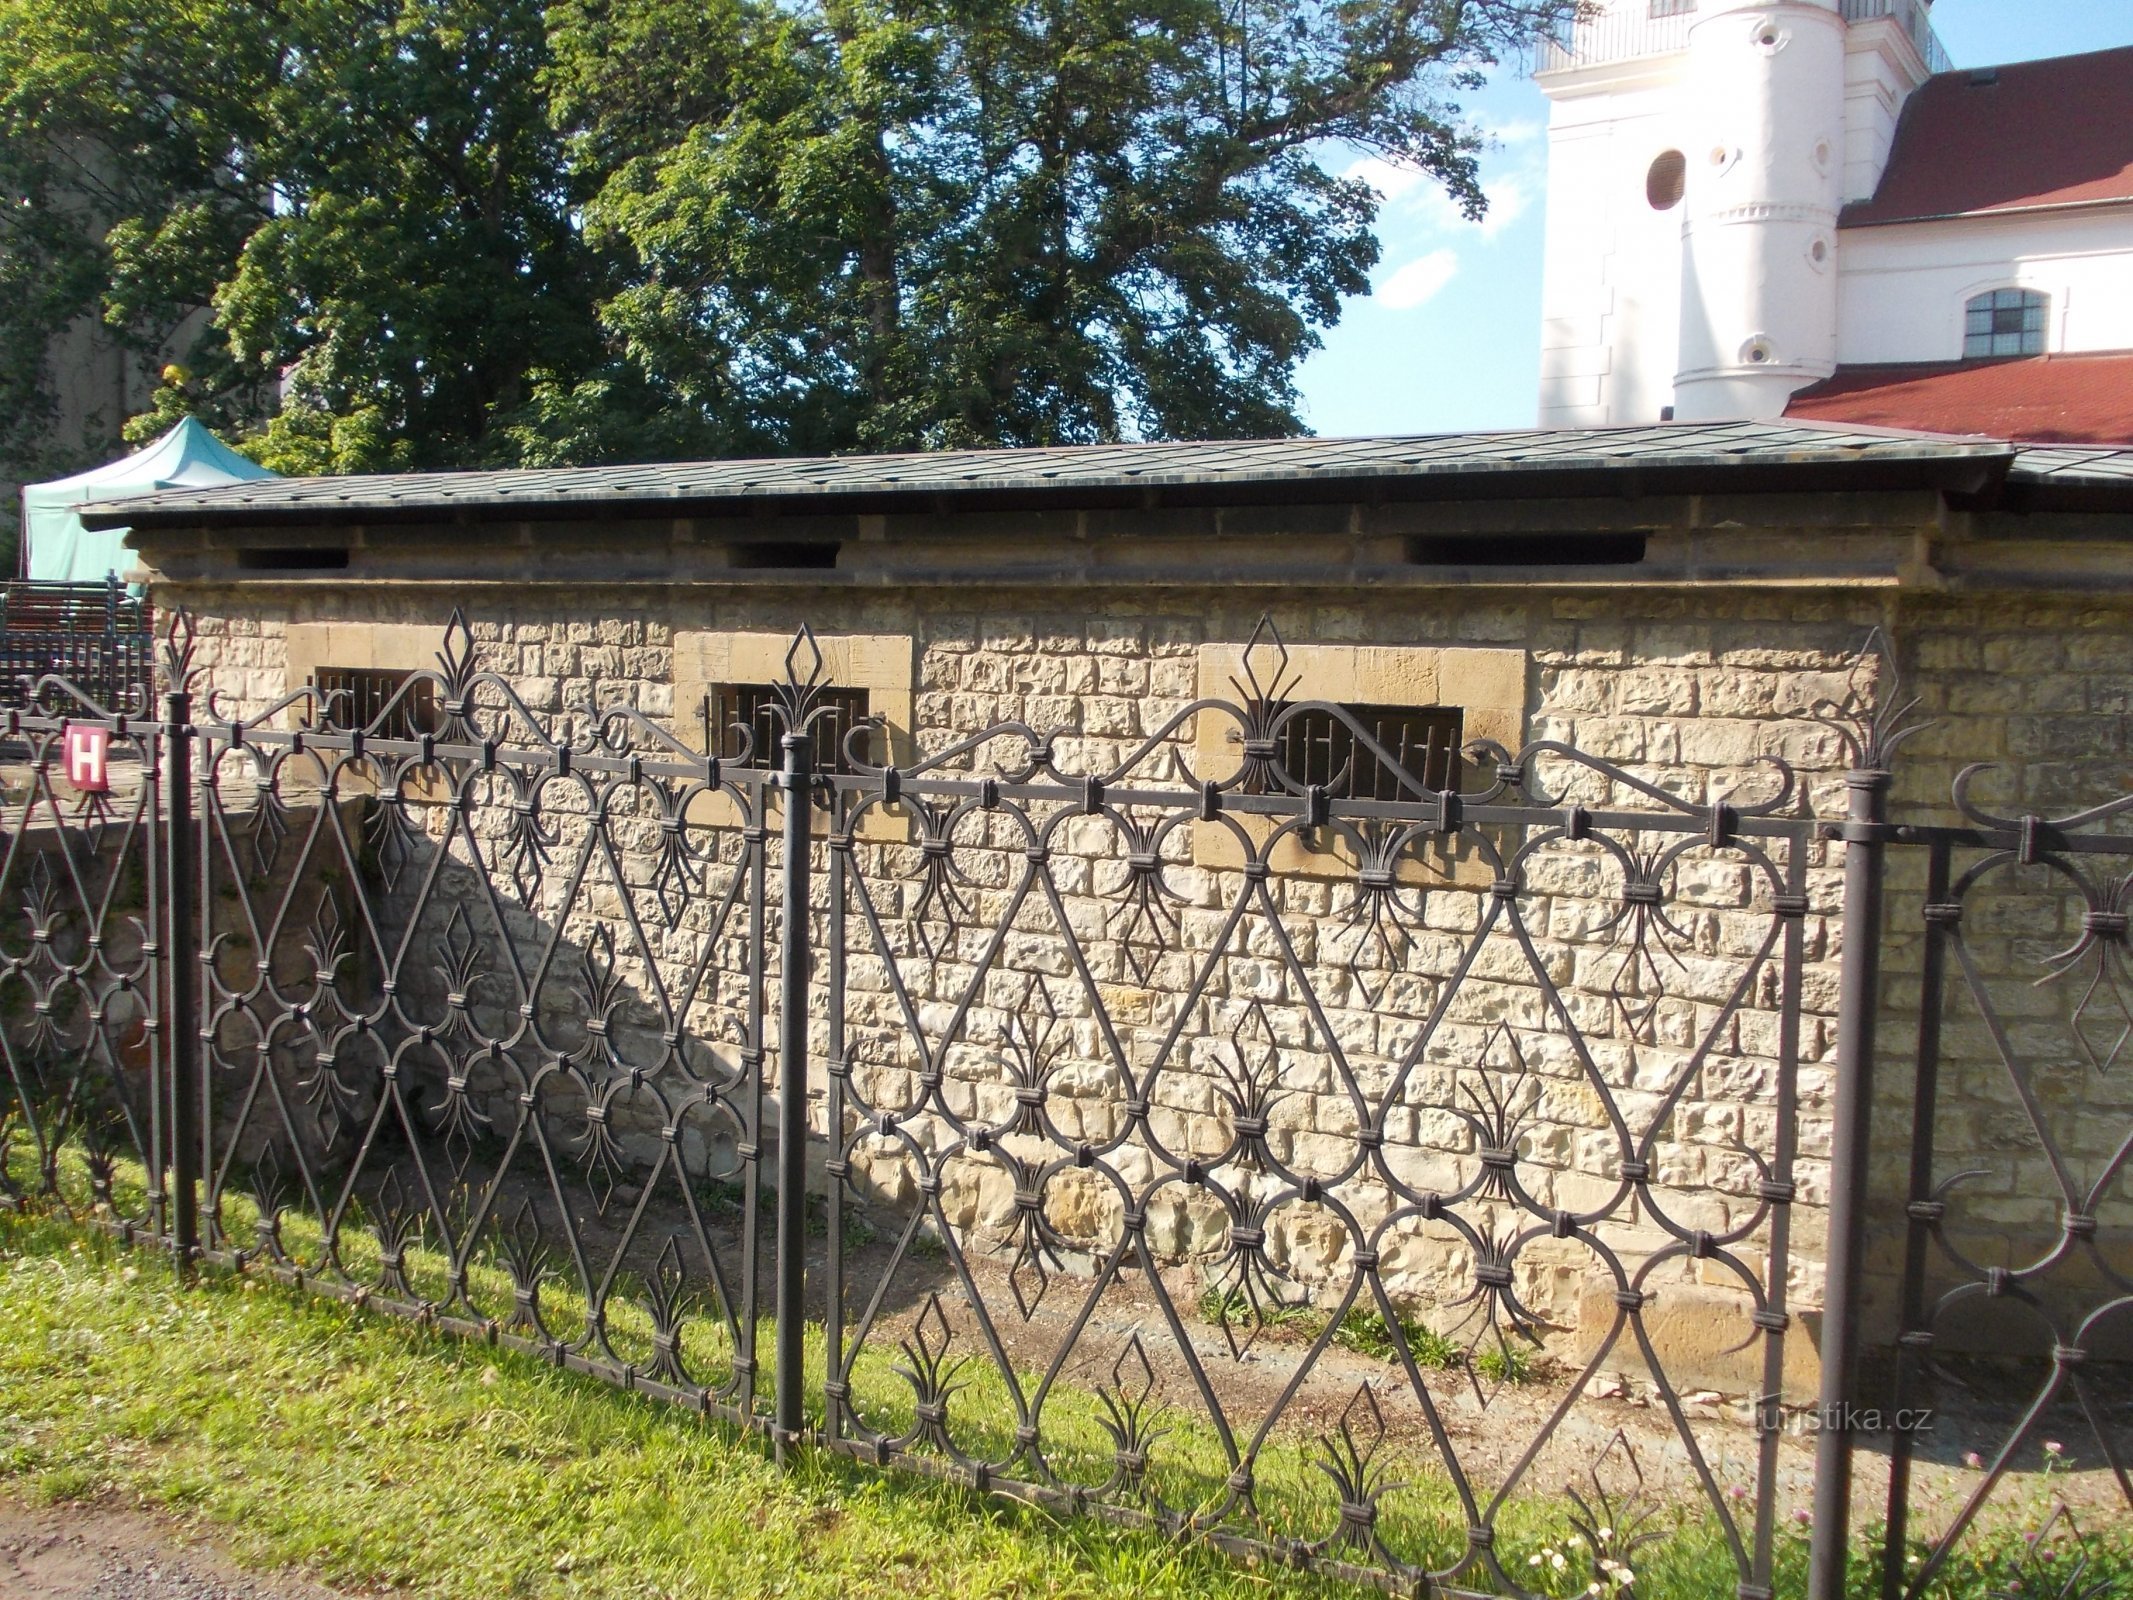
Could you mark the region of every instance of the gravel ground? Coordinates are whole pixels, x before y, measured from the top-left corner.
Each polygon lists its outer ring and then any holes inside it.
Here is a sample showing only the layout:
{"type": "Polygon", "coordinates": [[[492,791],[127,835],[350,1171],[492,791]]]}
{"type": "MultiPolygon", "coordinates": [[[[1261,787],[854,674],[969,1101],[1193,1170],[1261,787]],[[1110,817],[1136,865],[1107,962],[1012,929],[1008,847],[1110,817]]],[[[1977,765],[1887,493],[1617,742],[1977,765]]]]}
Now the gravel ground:
{"type": "Polygon", "coordinates": [[[194,1542],[167,1523],[138,1513],[96,1505],[29,1506],[0,1498],[0,1595],[7,1600],[337,1600],[334,1592],[297,1577],[242,1573],[212,1546],[194,1542]]]}

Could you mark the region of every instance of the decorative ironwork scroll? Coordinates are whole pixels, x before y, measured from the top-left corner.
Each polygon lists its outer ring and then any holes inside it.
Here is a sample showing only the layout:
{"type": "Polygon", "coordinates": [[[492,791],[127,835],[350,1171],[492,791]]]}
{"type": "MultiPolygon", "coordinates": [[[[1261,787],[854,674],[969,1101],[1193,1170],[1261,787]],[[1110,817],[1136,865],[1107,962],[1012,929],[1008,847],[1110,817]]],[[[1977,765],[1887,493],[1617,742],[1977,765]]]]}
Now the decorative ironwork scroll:
{"type": "Polygon", "coordinates": [[[2133,1035],[2133,977],[2126,958],[2133,911],[2133,796],[2064,815],[1998,814],[1975,797],[1990,768],[1973,765],[1956,778],[1952,799],[1964,825],[1902,830],[1927,856],[1926,891],[1900,915],[1924,934],[1912,1091],[1913,1135],[1893,1408],[1936,1411],[1961,1428],[1970,1471],[1951,1511],[1922,1528],[1912,1479],[1921,1439],[1901,1430],[1894,1439],[1882,1592],[1892,1600],[1926,1594],[1973,1534],[2018,1490],[2016,1475],[2099,1469],[2112,1481],[2121,1516],[2133,1516],[2133,1088],[2125,1081],[2133,1035]],[[1992,1105],[1983,1141],[1974,1122],[1979,1098],[1992,1105]]]}
{"type": "Polygon", "coordinates": [[[746,729],[725,756],[693,750],[628,706],[553,721],[530,710],[507,679],[480,669],[472,629],[456,617],[434,668],[410,675],[362,727],[343,729],[310,689],[250,717],[205,725],[200,766],[207,1255],[486,1338],[742,1420],[755,1404],[765,962],[764,774],[749,767],[746,729]],[[400,702],[417,696],[434,706],[438,731],[409,737],[400,702]]]}
{"type": "MultiPolygon", "coordinates": [[[[1692,1504],[1712,1591],[1765,1600],[1802,1552],[1787,1539],[1786,1403],[1802,1400],[1795,1205],[1818,1184],[1804,1069],[1832,1069],[1840,1149],[1872,1062],[1874,898],[1834,900],[1832,864],[1912,851],[1928,868],[1923,908],[1893,894],[1892,926],[1923,928],[1896,1409],[2013,1383],[2020,1407],[1966,1413],[1989,1442],[1956,1509],[1916,1530],[1915,1437],[1893,1442],[1886,1594],[1924,1595],[2022,1472],[2075,1451],[2133,1500],[2133,1212],[2131,799],[2056,818],[1987,811],[1964,775],[1952,828],[1890,826],[1886,771],[1918,724],[1877,642],[1835,721],[1850,759],[1851,816],[1819,822],[1780,762],[1714,794],[1550,740],[1413,766],[1342,706],[1302,700],[1272,624],[1253,634],[1230,697],[1164,705],[1130,738],[1003,724],[933,742],[901,768],[866,724],[825,753],[835,691],[804,628],[771,700],[780,761],[737,725],[700,750],[627,705],[552,715],[532,710],[456,616],[435,662],[362,711],[310,688],[239,718],[218,700],[181,614],[165,646],[163,702],[114,709],[49,676],[0,725],[0,1206],[53,1208],[201,1258],[489,1340],[767,1432],[1076,1512],[1143,1521],[1239,1555],[1310,1566],[1407,1593],[1624,1596],[1667,1543],[1659,1503],[1692,1504]],[[108,741],[109,789],[69,781],[69,727],[108,741]],[[1956,1082],[1998,1106],[1988,1139],[1940,1112],[1956,1082]],[[1753,1402],[1732,1415],[1705,1375],[1722,1367],[1753,1402]],[[1332,751],[1375,775],[1360,796],[1343,787],[1332,751]]],[[[1837,1306],[1858,1310],[1866,1221],[1831,1184],[1827,1349],[1837,1306]]],[[[1845,1571],[1848,1501],[1815,1535],[1816,1574],[1845,1571]]]]}
{"type": "Polygon", "coordinates": [[[49,673],[17,684],[16,705],[0,714],[0,1205],[48,1203],[126,1234],[161,1235],[166,1228],[164,1174],[169,1141],[162,789],[163,728],[154,721],[144,692],[116,710],[67,677],[49,673]],[[68,759],[88,735],[95,739],[94,781],[68,759]]]}
{"type": "MultiPolygon", "coordinates": [[[[1247,649],[1236,701],[1198,700],[1087,765],[1069,766],[1060,739],[1012,722],[967,736],[901,770],[854,761],[831,780],[834,889],[827,914],[830,1173],[826,1438],[838,1448],[1064,1507],[1145,1519],[1220,1545],[1430,1592],[1552,1593],[1525,1564],[1505,1508],[1530,1497],[1561,1502],[1564,1537],[1619,1493],[1564,1422],[1605,1369],[1647,1369],[1688,1490],[1724,1539],[1740,1593],[1768,1592],[1773,1565],[1778,1408],[1716,1430],[1693,1416],[1644,1317],[1695,1277],[1727,1288],[1707,1301],[1774,1396],[1783,1385],[1808,873],[1815,835],[1781,766],[1758,793],[1692,801],[1563,744],[1470,747],[1455,784],[1428,790],[1339,705],[1292,700],[1279,636],[1265,624],[1247,649]],[[1404,785],[1399,799],[1343,800],[1283,765],[1285,725],[1327,718],[1404,785]],[[1729,1177],[1712,1186],[1677,1170],[1681,1119],[1737,1094],[1729,1177]],[[1565,1283],[1597,1322],[1543,1405],[1520,1383],[1559,1351],[1565,1283]],[[1234,728],[1232,769],[1197,770],[1198,718],[1234,728]],[[869,843],[903,817],[910,845],[869,843]],[[1498,1437],[1474,1449],[1474,1416],[1498,1437]]],[[[1629,1569],[1634,1522],[1579,1558],[1629,1569]]]]}

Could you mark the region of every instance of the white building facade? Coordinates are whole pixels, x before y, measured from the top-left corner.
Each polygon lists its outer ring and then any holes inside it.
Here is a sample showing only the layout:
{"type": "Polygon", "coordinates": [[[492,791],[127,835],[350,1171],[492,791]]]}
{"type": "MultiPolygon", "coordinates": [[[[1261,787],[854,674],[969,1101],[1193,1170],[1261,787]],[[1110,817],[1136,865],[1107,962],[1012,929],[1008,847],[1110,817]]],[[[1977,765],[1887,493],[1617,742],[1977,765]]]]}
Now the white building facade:
{"type": "Polygon", "coordinates": [[[1795,395],[1855,365],[1919,366],[2133,349],[2133,50],[1957,73],[1932,34],[1928,0],[1608,0],[1563,46],[1551,46],[1536,78],[1552,102],[1539,425],[1557,427],[1784,416],[1795,395]]]}

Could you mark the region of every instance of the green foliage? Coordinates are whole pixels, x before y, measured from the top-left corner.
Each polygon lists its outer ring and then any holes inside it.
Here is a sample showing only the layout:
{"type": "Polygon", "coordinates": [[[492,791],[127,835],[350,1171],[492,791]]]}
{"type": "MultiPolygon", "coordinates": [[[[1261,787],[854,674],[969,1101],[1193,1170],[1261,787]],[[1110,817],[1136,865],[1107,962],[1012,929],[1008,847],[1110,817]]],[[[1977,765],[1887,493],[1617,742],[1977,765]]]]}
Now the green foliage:
{"type": "Polygon", "coordinates": [[[1342,1318],[1336,1328],[1334,1342],[1345,1349],[1372,1359],[1389,1362],[1396,1358],[1397,1350],[1392,1330],[1379,1311],[1365,1309],[1360,1305],[1349,1310],[1342,1318]]]}
{"type": "Polygon", "coordinates": [[[1502,1342],[1485,1345],[1473,1358],[1474,1369],[1484,1378],[1497,1383],[1520,1385],[1536,1381],[1542,1376],[1543,1358],[1538,1351],[1524,1344],[1506,1340],[1502,1342]]]}
{"type": "MultiPolygon", "coordinates": [[[[1373,1360],[1394,1363],[1399,1357],[1392,1330],[1379,1310],[1361,1303],[1351,1307],[1334,1328],[1332,1342],[1341,1348],[1373,1360]]],[[[1466,1365],[1467,1352],[1461,1345],[1415,1318],[1402,1315],[1399,1320],[1399,1336],[1416,1365],[1423,1370],[1457,1370],[1466,1365]]],[[[1261,1330],[1279,1339],[1315,1339],[1326,1327],[1328,1313],[1308,1303],[1262,1304],[1258,1319],[1261,1330]]],[[[1254,1314],[1245,1296],[1235,1288],[1210,1287],[1203,1291],[1197,1307],[1201,1320],[1210,1324],[1251,1327],[1254,1314]]],[[[1531,1376],[1532,1358],[1519,1351],[1523,1360],[1514,1383],[1531,1376]]]]}
{"type": "MultiPolygon", "coordinates": [[[[1336,1333],[1336,1342],[1356,1353],[1387,1362],[1397,1361],[1398,1351],[1381,1311],[1357,1306],[1344,1317],[1336,1333]]],[[[1399,1320],[1399,1337],[1417,1366],[1425,1370],[1457,1370],[1465,1364],[1466,1351],[1453,1340],[1413,1318],[1402,1316],[1399,1320]]]]}
{"type": "Polygon", "coordinates": [[[926,0],[765,6],[732,0],[562,0],[555,10],[557,109],[588,187],[587,237],[618,259],[621,284],[602,316],[638,368],[721,438],[751,448],[803,450],[1068,442],[1138,436],[1240,436],[1297,431],[1293,372],[1377,260],[1374,193],[1321,164],[1329,148],[1366,147],[1422,169],[1477,215],[1476,136],[1460,124],[1444,93],[1573,6],[1543,1],[1414,5],[1395,0],[1035,0],[980,7],[926,0]]]}
{"type": "Polygon", "coordinates": [[[1575,8],[1568,0],[1054,0],[288,0],[0,0],[0,467],[26,462],[52,419],[51,339],[86,318],[163,381],[127,433],[140,439],[191,412],[287,472],[609,461],[663,456],[1282,433],[1298,430],[1293,373],[1376,263],[1376,194],[1336,171],[1359,148],[1417,167],[1478,214],[1477,137],[1455,106],[1476,70],[1575,8]]]}
{"type": "Polygon", "coordinates": [[[127,431],[136,440],[189,412],[229,431],[253,430],[245,446],[268,465],[299,471],[441,466],[483,459],[490,426],[529,398],[533,370],[599,358],[590,258],[569,217],[568,175],[538,80],[549,54],[540,0],[306,0],[265,8],[230,0],[0,0],[0,196],[13,201],[0,225],[0,276],[48,260],[66,267],[42,304],[0,304],[0,348],[14,352],[12,381],[49,396],[50,374],[37,372],[50,334],[83,314],[100,318],[107,336],[144,359],[175,357],[148,409],[127,431]]]}
{"type": "Polygon", "coordinates": [[[1335,1596],[1356,1591],[1299,1574],[1248,1571],[1158,1534],[1016,1510],[952,1487],[805,1453],[785,1471],[758,1445],[691,1415],[509,1353],[452,1341],[316,1299],[210,1273],[198,1290],[183,1290],[155,1255],[125,1253],[105,1238],[0,1211],[0,1489],[56,1500],[124,1496],[218,1527],[240,1561],[302,1568],[339,1587],[433,1596],[504,1595],[609,1600],[772,1594],[830,1597],[953,1593],[1100,1600],[1335,1596]]]}
{"type": "Polygon", "coordinates": [[[743,1183],[727,1178],[704,1178],[696,1186],[696,1201],[701,1215],[708,1221],[731,1222],[744,1216],[747,1192],[743,1183]]]}
{"type": "Polygon", "coordinates": [[[1255,1315],[1250,1299],[1237,1287],[1208,1286],[1202,1293],[1198,1305],[1200,1318],[1209,1324],[1248,1328],[1255,1324],[1266,1330],[1313,1338],[1325,1327],[1326,1314],[1308,1302],[1262,1302],[1255,1315]]]}
{"type": "MultiPolygon", "coordinates": [[[[860,1249],[877,1240],[878,1230],[860,1207],[847,1196],[842,1214],[840,1231],[845,1249],[860,1249]]],[[[803,1216],[806,1237],[817,1239],[829,1237],[829,1210],[828,1195],[811,1191],[806,1195],[803,1216]]],[[[776,1205],[775,1192],[766,1191],[761,1201],[766,1209],[776,1205]]]]}
{"type": "Polygon", "coordinates": [[[1463,1348],[1450,1338],[1425,1326],[1404,1322],[1402,1326],[1407,1338],[1409,1350],[1418,1366],[1426,1369],[1453,1370],[1463,1366],[1466,1358],[1463,1348]]]}
{"type": "MultiPolygon", "coordinates": [[[[2011,1480],[2002,1495],[2002,1515],[1977,1528],[1938,1570],[1925,1591],[1933,1600],[2111,1600],[2133,1593],[2133,1525],[2107,1511],[2078,1516],[2067,1506],[2058,1480],[2074,1466],[2061,1442],[2040,1441],[2044,1453],[2043,1470],[2025,1480],[2011,1480]]],[[[1864,1531],[1874,1562],[1854,1561],[1848,1574],[1849,1591],[1860,1600],[1882,1593],[1878,1583],[1887,1537],[1886,1525],[1877,1522],[1864,1531]]],[[[1904,1568],[1914,1580],[1932,1554],[1928,1542],[1912,1537],[1905,1546],[1904,1568]]]]}
{"type": "MultiPolygon", "coordinates": [[[[133,1499],[215,1528],[247,1564],[298,1567],[349,1590],[627,1600],[743,1594],[1076,1596],[1076,1600],[1358,1596],[1370,1592],[1275,1567],[1238,1567],[1188,1540],[1005,1505],[947,1483],[868,1468],[804,1450],[783,1470],[757,1442],[681,1410],[523,1356],[210,1269],[182,1288],[161,1256],[39,1212],[0,1210],[0,1489],[45,1499],[133,1499]]],[[[2000,1600],[2015,1593],[2092,1600],[2133,1592],[2133,1532],[2100,1513],[2077,1524],[2058,1509],[2053,1466],[1971,1534],[1926,1591],[1927,1600],[2000,1600]]],[[[1739,1586],[1734,1551],[1692,1494],[1651,1512],[1652,1538],[1633,1554],[1637,1600],[1707,1600],[1739,1586]]],[[[1504,1505],[1497,1523],[1504,1561],[1536,1594],[1587,1594],[1594,1552],[1566,1533],[1562,1504],[1538,1495],[1504,1505]]],[[[1463,1509],[1418,1457],[1387,1465],[1418,1499],[1397,1494],[1381,1530],[1404,1548],[1424,1550],[1441,1521],[1445,1556],[1464,1546],[1463,1509]]],[[[1113,1442],[1066,1388],[1046,1416],[1063,1465],[1100,1478],[1113,1442]]],[[[1310,1457],[1274,1440],[1260,1459],[1260,1490],[1276,1514],[1299,1510],[1282,1497],[1324,1483],[1310,1457]]],[[[884,1421],[898,1391],[906,1413],[911,1397],[893,1351],[854,1370],[854,1403],[884,1421]]],[[[963,1403],[999,1413],[999,1449],[1011,1449],[1016,1414],[982,1362],[967,1372],[963,1403]]],[[[1791,1520],[1777,1536],[1776,1593],[1804,1593],[1806,1536],[1791,1520]]],[[[1172,1414],[1170,1446],[1212,1453],[1202,1488],[1219,1500],[1228,1465],[1209,1433],[1172,1414]]],[[[1877,1595],[1879,1529],[1868,1529],[1850,1570],[1853,1595],[1877,1595]]],[[[819,1394],[824,1350],[810,1329],[811,1388],[819,1394]]]]}

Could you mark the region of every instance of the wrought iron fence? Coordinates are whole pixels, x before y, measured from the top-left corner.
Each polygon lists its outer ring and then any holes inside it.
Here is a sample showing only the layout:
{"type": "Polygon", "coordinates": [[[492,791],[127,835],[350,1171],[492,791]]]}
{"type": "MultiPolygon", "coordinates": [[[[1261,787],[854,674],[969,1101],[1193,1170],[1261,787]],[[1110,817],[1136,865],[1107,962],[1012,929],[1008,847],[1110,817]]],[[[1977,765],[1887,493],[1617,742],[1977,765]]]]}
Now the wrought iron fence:
{"type": "Polygon", "coordinates": [[[166,1173],[171,1148],[167,982],[171,906],[165,889],[162,816],[164,729],[147,715],[146,697],[125,711],[91,699],[63,680],[47,677],[37,687],[37,716],[15,708],[0,713],[0,819],[0,906],[0,1065],[0,1204],[21,1205],[32,1193],[131,1235],[164,1236],[170,1227],[166,1173]],[[93,728],[110,741],[110,789],[78,792],[67,780],[63,744],[69,726],[93,728]]]}
{"type": "Polygon", "coordinates": [[[749,764],[744,729],[737,761],[707,757],[626,708],[556,727],[527,710],[508,681],[476,669],[470,631],[455,625],[434,671],[410,674],[358,730],[276,729],[283,711],[312,712],[310,688],[255,719],[201,726],[199,783],[206,1254],[502,1343],[739,1421],[751,1417],[755,1395],[766,907],[764,797],[772,775],[749,764]],[[403,700],[432,704],[439,729],[411,737],[403,700]],[[691,813],[723,805],[735,826],[697,827],[691,813]]]}
{"type": "Polygon", "coordinates": [[[146,705],[154,677],[152,622],[146,605],[114,576],[101,584],[18,580],[0,585],[0,706],[24,706],[27,685],[48,677],[62,680],[99,706],[115,706],[137,699],[146,705]]]}
{"type": "Polygon", "coordinates": [[[1893,1436],[1882,1591],[1887,1600],[1924,1596],[2017,1472],[2051,1472],[2073,1456],[2106,1464],[2133,1514],[2133,1114],[2123,1070],[2133,1053],[2133,988],[2127,963],[2129,912],[2133,912],[2133,796],[2067,815],[1997,814],[1973,794],[1991,769],[1974,766],[1954,784],[1960,826],[1901,829],[1898,839],[1926,854],[1924,894],[1901,908],[1900,924],[1923,932],[1923,950],[1910,1078],[1913,1118],[1892,1407],[1914,1408],[1968,1401],[1981,1411],[1972,1482],[1950,1507],[1914,1503],[1913,1474],[1924,1440],[1903,1431],[1893,1436]],[[1980,1140],[1948,1103],[1966,1079],[1991,1085],[2000,1112],[1988,1139],[1980,1140]],[[2058,1215],[2045,1222],[2026,1201],[2051,1201],[2058,1215]]]}
{"type": "MultiPolygon", "coordinates": [[[[1771,1408],[1729,1486],[1641,1320],[1653,1295],[1700,1267],[1738,1287],[1736,1344],[1758,1350],[1765,1393],[1783,1388],[1807,875],[1816,840],[1783,772],[1754,800],[1690,805],[1568,746],[1470,747],[1464,781],[1431,788],[1340,706],[1290,699],[1286,651],[1269,628],[1251,642],[1237,699],[1196,701],[1118,759],[1074,762],[1059,737],[1016,725],[985,729],[902,771],[856,768],[836,778],[828,923],[828,1124],[833,1130],[825,1440],[865,1459],[908,1462],[1046,1503],[1123,1512],[1262,1556],[1313,1561],[1409,1591],[1526,1593],[1532,1577],[1505,1521],[1523,1493],[1559,1493],[1561,1408],[1494,1414],[1519,1444],[1483,1464],[1451,1419],[1496,1401],[1548,1320],[1530,1286],[1566,1263],[1605,1283],[1611,1327],[1593,1337],[1570,1396],[1636,1346],[1743,1593],[1773,1584],[1779,1415],[1771,1408]],[[1752,1011],[1772,1025],[1767,1131],[1740,1146],[1743,1181],[1723,1222],[1659,1169],[1668,1127],[1752,1011]],[[1633,1091],[1623,1039],[1656,1041],[1660,1012],[1690,984],[1678,880],[1695,869],[1738,871],[1740,959],[1668,1062],[1633,1091]],[[1549,881],[1576,871],[1610,883],[1613,1004],[1586,1014],[1552,948],[1549,881]],[[1292,722],[1340,718],[1356,753],[1401,782],[1397,798],[1349,800],[1285,764],[1292,722]],[[1590,1181],[1574,1199],[1543,1134],[1564,1091],[1592,1097],[1590,1181]],[[1393,1268],[1451,1260],[1428,1327],[1416,1321],[1393,1268]],[[1235,732],[1226,771],[1197,771],[1185,743],[1201,717],[1235,732]],[[907,815],[912,849],[867,851],[866,826],[891,806],[907,815]],[[1241,1360],[1298,1324],[1275,1382],[1241,1360]],[[1343,1351],[1360,1324],[1384,1347],[1366,1364],[1343,1351]],[[858,1213],[877,1242],[853,1249],[844,1227],[858,1213]],[[1516,992],[1531,1014],[1481,1022],[1516,992]],[[1290,890],[1339,878],[1337,899],[1290,890]],[[1450,1126],[1419,1134],[1424,1105],[1450,1126]]],[[[1633,1494],[1637,1456],[1625,1438],[1599,1471],[1607,1493],[1633,1494]]],[[[1629,1554],[1611,1533],[1578,1556],[1596,1582],[1629,1554]]]]}
{"type": "MultiPolygon", "coordinates": [[[[2069,1023],[2099,1074],[2133,1048],[2123,989],[2132,800],[2053,823],[1968,809],[1957,829],[1889,827],[1887,774],[1909,727],[1899,698],[1852,730],[1851,816],[1817,821],[1781,764],[1756,791],[1689,801],[1569,745],[1468,746],[1457,764],[1407,762],[1343,707],[1296,699],[1271,626],[1252,640],[1233,697],[1201,700],[1127,746],[1005,723],[885,767],[802,631],[765,718],[683,740],[627,706],[550,720],[529,710],[456,618],[437,660],[352,728],[309,687],[243,721],[196,704],[184,625],[174,629],[159,720],[47,678],[5,722],[8,782],[0,941],[0,1201],[61,1206],[176,1250],[516,1348],[801,1443],[1412,1592],[1540,1594],[1539,1551],[1616,1590],[1659,1532],[1651,1458],[1673,1458],[1712,1550],[1714,1588],[1769,1596],[1781,1579],[1787,1408],[1806,1027],[1828,1035],[1834,1096],[1819,1416],[1859,1400],[1883,861],[1916,848],[1931,867],[1899,1398],[1961,1378],[1958,1335],[1981,1305],[2018,1306],[2046,1336],[2028,1404],[1968,1504],[1904,1566],[1914,1439],[1898,1437],[1891,1466],[1889,1594],[1919,1593],[2070,1395],[2123,1484],[2132,1427],[2102,1366],[2133,1303],[2124,1131],[2077,1175],[2029,1033],[1987,1030],[2064,1203],[2063,1225],[2027,1259],[1983,1267],[1934,1115],[1944,1000],[1962,988],[1992,1017],[1961,909],[1995,873],[2044,873],[2075,889],[2077,933],[2044,970],[2085,989],[2069,1023]],[[1731,1290],[1709,1301],[1760,1401],[1732,1422],[1681,1383],[1652,1311],[1692,1278],[1731,1290]],[[72,793],[60,751],[69,722],[97,727],[137,760],[110,793],[72,793]],[[1357,798],[1336,773],[1289,766],[1297,723],[1332,723],[1380,781],[1357,798]],[[1590,1393],[1619,1367],[1647,1374],[1653,1423],[1593,1434],[1590,1393]],[[1841,1012],[1816,1014],[1808,979],[1841,916],[1841,1012]],[[1716,1101],[1715,1174],[1683,1167],[1683,1118],[1716,1101]],[[1548,1293],[1583,1284],[1579,1341],[1564,1341],[1548,1293]],[[1565,1367],[1539,1390],[1518,1382],[1551,1347],[1565,1367]],[[1842,907],[1822,877],[1830,844],[1843,847],[1842,907]]],[[[1816,1442],[1811,1594],[1843,1592],[1857,1434],[1827,1425],[1816,1442]]]]}

